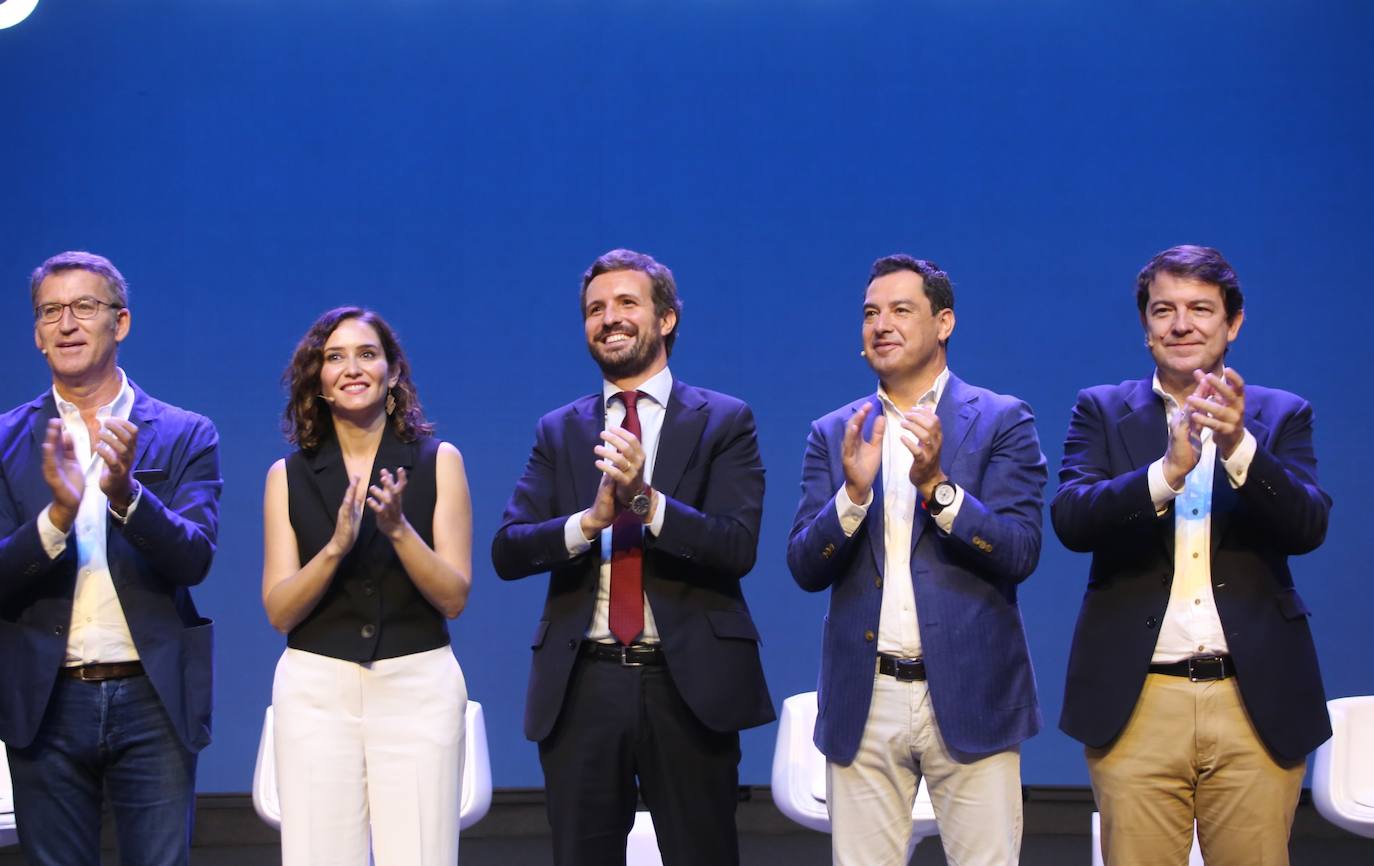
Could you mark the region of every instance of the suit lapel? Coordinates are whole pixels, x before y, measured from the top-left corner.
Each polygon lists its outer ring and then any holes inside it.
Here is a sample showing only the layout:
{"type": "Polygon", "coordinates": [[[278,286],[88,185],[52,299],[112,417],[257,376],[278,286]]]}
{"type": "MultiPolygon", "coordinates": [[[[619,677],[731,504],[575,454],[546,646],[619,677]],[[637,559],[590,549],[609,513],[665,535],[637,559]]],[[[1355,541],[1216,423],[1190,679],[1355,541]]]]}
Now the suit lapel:
{"type": "MultiPolygon", "coordinates": [[[[383,468],[390,470],[394,476],[399,469],[405,467],[408,472],[414,468],[417,443],[405,443],[398,439],[388,422],[385,429],[372,465],[368,482],[371,485],[380,485],[380,473],[383,468]]],[[[355,549],[369,553],[380,537],[377,527],[375,514],[365,505],[355,549]]],[[[346,492],[346,488],[340,492],[338,502],[346,492]]]]}
{"type": "Polygon", "coordinates": [[[597,457],[593,449],[600,444],[600,432],[605,428],[605,408],[602,396],[598,393],[584,398],[576,404],[572,423],[568,427],[565,453],[571,461],[571,472],[573,479],[574,503],[583,503],[574,508],[580,508],[593,501],[601,476],[595,465],[597,457]]]}
{"type": "MultiPolygon", "coordinates": [[[[1210,540],[1212,556],[1215,556],[1229,524],[1230,519],[1238,504],[1238,491],[1232,486],[1221,459],[1220,448],[1215,455],[1212,491],[1210,540]]],[[[1259,418],[1260,412],[1259,407],[1247,406],[1245,422],[1245,426],[1259,442],[1265,441],[1269,434],[1268,426],[1259,418]]]]}
{"type": "Polygon", "coordinates": [[[675,380],[666,408],[654,462],[652,486],[668,495],[674,494],[701,439],[707,420],[703,401],[694,389],[675,380]]]}
{"type": "MultiPolygon", "coordinates": [[[[885,494],[883,481],[886,464],[885,459],[880,466],[872,488],[873,500],[863,525],[867,528],[866,532],[877,572],[881,575],[885,569],[885,538],[884,527],[885,512],[884,508],[885,494]]],[[[866,441],[871,439],[873,425],[878,417],[884,414],[884,405],[876,393],[867,400],[872,407],[861,432],[866,441]]],[[[845,484],[842,457],[838,458],[838,469],[837,474],[841,484],[845,484]]],[[[885,432],[885,437],[899,434],[890,429],[885,432]]],[[[851,411],[851,416],[860,407],[856,405],[851,411]]]]}
{"type": "Polygon", "coordinates": [[[137,426],[138,430],[133,468],[134,471],[153,467],[146,466],[151,447],[158,437],[158,422],[161,416],[156,411],[151,398],[131,381],[129,381],[135,396],[129,419],[137,426]]]}
{"type": "MultiPolygon", "coordinates": [[[[1167,444],[1167,420],[1163,399],[1154,392],[1151,380],[1138,380],[1127,402],[1129,411],[1120,421],[1118,427],[1133,470],[1149,465],[1159,458],[1167,444]]],[[[1169,562],[1173,562],[1175,546],[1175,528],[1173,520],[1160,520],[1158,524],[1158,537],[1169,562]]]]}

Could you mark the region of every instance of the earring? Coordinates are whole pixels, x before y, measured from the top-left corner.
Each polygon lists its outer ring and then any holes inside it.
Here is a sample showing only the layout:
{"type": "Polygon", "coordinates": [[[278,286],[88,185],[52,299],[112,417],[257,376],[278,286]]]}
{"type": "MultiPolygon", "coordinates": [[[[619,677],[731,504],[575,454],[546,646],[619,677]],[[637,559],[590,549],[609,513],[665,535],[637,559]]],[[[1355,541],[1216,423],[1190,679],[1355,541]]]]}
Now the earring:
{"type": "Polygon", "coordinates": [[[385,407],[388,417],[394,413],[396,405],[396,400],[392,390],[388,389],[385,407]]]}

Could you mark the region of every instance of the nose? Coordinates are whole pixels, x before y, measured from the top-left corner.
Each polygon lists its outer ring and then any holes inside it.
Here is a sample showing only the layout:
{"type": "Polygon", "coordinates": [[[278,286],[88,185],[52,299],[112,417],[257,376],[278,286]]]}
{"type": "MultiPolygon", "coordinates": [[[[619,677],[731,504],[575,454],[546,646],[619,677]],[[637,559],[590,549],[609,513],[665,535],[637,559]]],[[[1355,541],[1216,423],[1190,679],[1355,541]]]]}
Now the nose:
{"type": "Polygon", "coordinates": [[[1189,332],[1193,329],[1189,315],[1186,310],[1180,310],[1175,315],[1172,324],[1172,331],[1176,334],[1185,334],[1189,332]]]}
{"type": "Polygon", "coordinates": [[[58,321],[59,330],[65,333],[70,333],[76,330],[78,326],[78,321],[71,307],[69,306],[64,306],[61,311],[61,315],[58,321]]]}
{"type": "Polygon", "coordinates": [[[350,356],[347,361],[345,372],[346,375],[358,375],[361,371],[361,367],[356,356],[350,356]]]}

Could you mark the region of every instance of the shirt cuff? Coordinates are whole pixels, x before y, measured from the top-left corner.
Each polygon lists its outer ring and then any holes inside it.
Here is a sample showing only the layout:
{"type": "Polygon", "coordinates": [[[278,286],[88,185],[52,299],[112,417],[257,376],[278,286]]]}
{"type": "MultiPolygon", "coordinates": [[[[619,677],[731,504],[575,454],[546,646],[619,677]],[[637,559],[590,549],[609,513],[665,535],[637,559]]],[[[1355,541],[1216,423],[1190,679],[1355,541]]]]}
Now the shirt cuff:
{"type": "Polygon", "coordinates": [[[845,486],[841,485],[835,497],[837,516],[842,530],[846,537],[851,537],[857,530],[866,516],[867,511],[873,502],[874,494],[871,488],[864,503],[860,504],[853,503],[847,493],[845,486]]]}
{"type": "Polygon", "coordinates": [[[1162,457],[1150,465],[1147,474],[1150,494],[1157,514],[1161,514],[1165,511],[1172,500],[1184,492],[1184,485],[1175,490],[1169,486],[1164,476],[1163,461],[1162,457]]]}
{"type": "Polygon", "coordinates": [[[964,491],[962,487],[955,485],[956,489],[955,499],[951,504],[943,509],[937,514],[932,514],[931,516],[937,527],[946,534],[952,532],[953,525],[964,500],[964,491]]]}
{"type": "Polygon", "coordinates": [[[40,513],[37,519],[37,525],[42,545],[50,559],[56,559],[65,551],[67,544],[67,534],[58,529],[51,521],[49,513],[51,506],[46,506],[40,513]]]}
{"type": "Polygon", "coordinates": [[[121,524],[126,524],[133,514],[141,498],[142,489],[142,485],[135,482],[135,487],[128,507],[122,516],[114,510],[113,506],[107,502],[107,508],[112,519],[121,524]]]}
{"type": "Polygon", "coordinates": [[[664,523],[666,508],[666,502],[664,494],[654,489],[653,496],[652,510],[654,515],[647,527],[648,531],[656,537],[660,534],[664,523]]]}
{"type": "Polygon", "coordinates": [[[581,518],[585,511],[572,514],[565,523],[564,534],[566,548],[571,556],[578,556],[591,548],[592,542],[583,535],[580,525],[581,518]]]}
{"type": "Polygon", "coordinates": [[[1250,430],[1246,429],[1241,442],[1230,457],[1221,459],[1232,488],[1239,488],[1245,483],[1249,469],[1257,449],[1257,441],[1250,430]]]}

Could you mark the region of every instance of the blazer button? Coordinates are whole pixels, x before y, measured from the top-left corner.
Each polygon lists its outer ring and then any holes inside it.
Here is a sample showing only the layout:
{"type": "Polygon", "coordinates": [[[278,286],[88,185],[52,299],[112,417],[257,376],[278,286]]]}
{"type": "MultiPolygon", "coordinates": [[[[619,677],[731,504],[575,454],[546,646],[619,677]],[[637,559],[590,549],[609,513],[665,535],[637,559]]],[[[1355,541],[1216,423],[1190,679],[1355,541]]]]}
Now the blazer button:
{"type": "Polygon", "coordinates": [[[872,630],[865,630],[864,637],[867,642],[871,642],[875,640],[876,636],[875,632],[872,630]]]}
{"type": "Polygon", "coordinates": [[[576,649],[578,642],[576,639],[571,638],[567,641],[567,645],[569,649],[576,649]]]}
{"type": "Polygon", "coordinates": [[[1145,623],[1148,629],[1153,629],[1157,626],[1158,622],[1158,618],[1154,616],[1151,616],[1146,619],[1145,623]]]}
{"type": "Polygon", "coordinates": [[[55,625],[53,628],[53,633],[56,635],[62,635],[65,630],[64,626],[60,625],[55,625]]]}
{"type": "Polygon", "coordinates": [[[881,576],[875,578],[874,584],[877,588],[881,589],[883,585],[883,580],[881,576]]]}
{"type": "Polygon", "coordinates": [[[368,622],[368,624],[363,625],[360,631],[361,637],[365,639],[370,639],[374,637],[376,633],[376,626],[368,622]]]}
{"type": "Polygon", "coordinates": [[[373,596],[376,592],[374,584],[370,581],[368,581],[363,584],[363,591],[366,596],[373,596]]]}
{"type": "Polygon", "coordinates": [[[831,543],[825,546],[821,553],[822,558],[827,559],[831,558],[835,551],[835,546],[831,543]]]}

